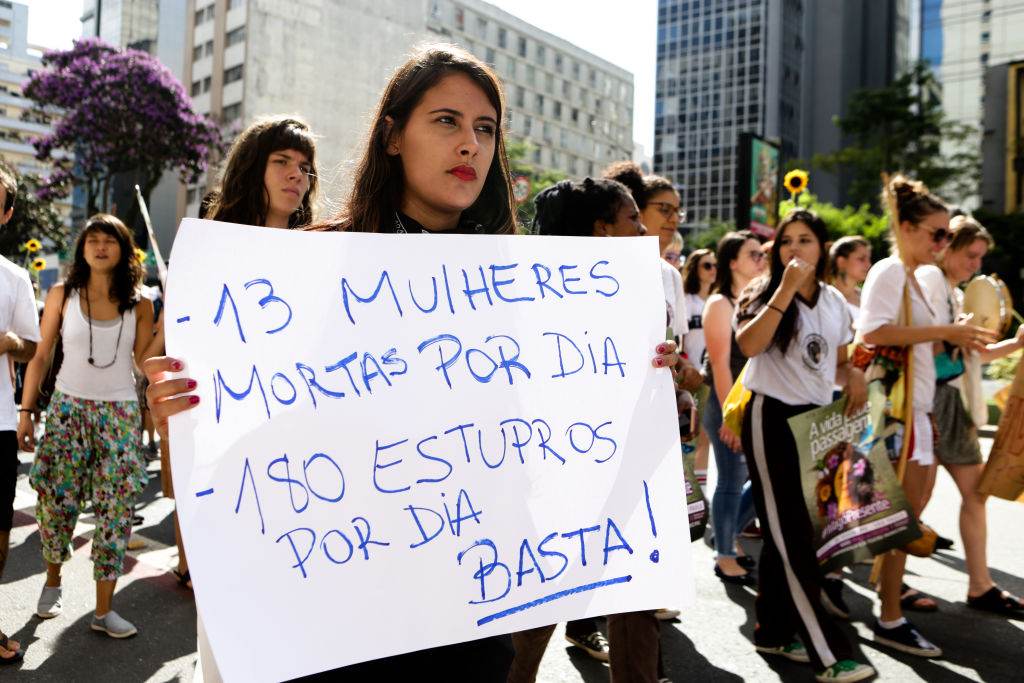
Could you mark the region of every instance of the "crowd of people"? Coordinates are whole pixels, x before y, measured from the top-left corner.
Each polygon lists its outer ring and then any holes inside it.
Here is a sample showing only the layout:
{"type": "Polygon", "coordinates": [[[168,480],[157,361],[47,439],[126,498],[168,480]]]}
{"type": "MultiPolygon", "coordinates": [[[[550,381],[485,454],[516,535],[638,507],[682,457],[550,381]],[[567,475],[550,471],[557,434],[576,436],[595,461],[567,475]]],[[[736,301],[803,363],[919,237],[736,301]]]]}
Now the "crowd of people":
{"type": "MultiPolygon", "coordinates": [[[[1006,341],[963,318],[960,285],[977,271],[993,237],[971,217],[958,215],[920,183],[897,176],[883,190],[892,210],[893,254],[872,265],[868,240],[855,236],[832,241],[822,218],[802,208],[784,216],[770,245],[749,231],[728,232],[716,246],[683,255],[680,196],[669,179],[643,173],[633,162],[613,163],[600,177],[561,181],[536,195],[533,225],[519,226],[504,138],[505,102],[501,84],[487,65],[457,47],[432,45],[421,49],[396,71],[382,94],[340,214],[316,220],[317,169],[315,133],[297,116],[260,119],[239,134],[226,158],[217,189],[203,200],[202,218],[247,225],[292,230],[511,235],[521,231],[579,237],[658,236],[665,308],[663,324],[671,337],[652,351],[652,367],[674,375],[680,428],[702,485],[712,456],[717,474],[710,513],[715,575],[723,582],[757,588],[754,646],[759,653],[812,664],[818,681],[857,681],[875,674],[870,664],[859,662],[836,620],[848,618],[841,573],[823,573],[812,546],[811,522],[802,494],[796,442],[786,419],[845,395],[851,412],[868,397],[865,374],[851,362],[850,344],[912,348],[913,412],[906,417],[905,435],[912,447],[902,486],[916,516],[924,512],[939,462],[949,470],[963,497],[960,522],[969,575],[966,598],[970,606],[1006,615],[1024,613],[1024,603],[995,584],[986,566],[985,497],[976,491],[981,472],[977,411],[961,398],[971,375],[942,372],[950,362],[986,362],[1024,347],[1022,332],[1006,341]],[[751,392],[739,434],[723,419],[723,407],[737,381],[751,392]],[[759,559],[745,554],[739,536],[757,518],[764,539],[759,559]],[[905,290],[911,303],[909,316],[899,306],[905,290]]],[[[163,331],[151,302],[140,294],[143,275],[131,231],[115,215],[92,216],[79,233],[65,280],[50,289],[40,323],[27,273],[0,258],[0,350],[10,361],[28,362],[20,408],[7,372],[0,372],[0,573],[6,558],[20,450],[36,453],[29,480],[38,497],[36,512],[46,570],[35,613],[45,619],[62,613],[61,565],[69,559],[73,529],[83,507],[91,504],[97,522],[91,545],[97,604],[89,627],[117,639],[134,635],[138,628],[111,608],[132,527],[133,503],[146,482],[141,433],[146,407],[160,437],[165,495],[172,496],[167,418],[198,405],[197,380],[178,376],[186,363],[164,355],[163,331]],[[149,386],[140,397],[135,380],[141,369],[149,386]],[[38,421],[45,415],[42,436],[36,443],[38,421]]],[[[365,680],[442,671],[452,680],[533,681],[555,625],[371,661],[329,673],[331,680],[365,680]]],[[[606,639],[595,617],[571,621],[564,630],[570,643],[609,665],[613,681],[663,681],[658,622],[680,614],[668,605],[663,609],[607,615],[606,639]]],[[[880,610],[873,627],[878,643],[925,658],[942,654],[902,612],[935,610],[936,603],[903,583],[905,553],[887,553],[878,582],[880,610]]],[[[5,222],[11,215],[16,180],[7,171],[0,173],[5,222]]],[[[200,656],[206,681],[219,677],[200,630],[200,656]]],[[[192,585],[178,525],[178,581],[192,585]]],[[[2,636],[0,661],[18,661],[21,645],[2,636]]]]}

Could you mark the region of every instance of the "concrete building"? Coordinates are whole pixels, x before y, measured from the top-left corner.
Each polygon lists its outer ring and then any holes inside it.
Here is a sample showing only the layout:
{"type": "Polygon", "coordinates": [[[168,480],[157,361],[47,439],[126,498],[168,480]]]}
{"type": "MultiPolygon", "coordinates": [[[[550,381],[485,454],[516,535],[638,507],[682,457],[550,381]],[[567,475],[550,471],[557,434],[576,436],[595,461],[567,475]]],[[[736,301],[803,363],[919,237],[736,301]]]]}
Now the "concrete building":
{"type": "Polygon", "coordinates": [[[688,210],[688,227],[706,226],[711,220],[734,220],[736,146],[740,132],[752,132],[780,141],[785,159],[796,157],[800,148],[800,68],[804,46],[800,28],[803,20],[803,4],[776,0],[714,0],[702,2],[659,0],[658,15],[654,171],[672,179],[680,188],[682,205],[688,210]]]}
{"type": "MultiPolygon", "coordinates": [[[[25,4],[0,0],[0,153],[6,162],[20,173],[30,173],[43,177],[49,176],[50,166],[35,159],[35,150],[30,141],[34,137],[46,134],[51,130],[52,115],[35,109],[33,103],[22,95],[22,86],[32,71],[40,68],[42,49],[29,44],[27,38],[29,9],[25,4]]],[[[57,209],[66,220],[70,220],[71,202],[57,202],[57,209]]]]}
{"type": "MultiPolygon", "coordinates": [[[[857,90],[883,88],[912,66],[911,33],[912,6],[909,0],[820,0],[805,4],[808,14],[805,62],[802,67],[802,131],[799,158],[809,161],[814,155],[835,152],[854,141],[844,139],[833,118],[845,116],[851,98],[857,90]]],[[[841,172],[831,173],[815,168],[811,180],[811,191],[824,201],[837,205],[846,205],[849,201],[846,189],[849,183],[848,173],[841,172]]]]}
{"type": "Polygon", "coordinates": [[[509,132],[513,138],[529,142],[531,149],[531,163],[540,168],[561,171],[571,176],[596,175],[609,163],[633,158],[633,74],[480,0],[431,0],[426,29],[440,38],[463,46],[493,67],[504,84],[509,108],[509,132]]]}
{"type": "MultiPolygon", "coordinates": [[[[1024,4],[1016,0],[921,0],[920,54],[931,65],[941,86],[941,101],[946,114],[951,119],[978,128],[980,139],[969,144],[982,145],[981,133],[985,128],[986,93],[985,88],[986,70],[990,67],[1024,59],[1024,4]]],[[[977,207],[980,197],[951,198],[970,208],[977,207]]]]}
{"type": "MultiPolygon", "coordinates": [[[[157,40],[158,19],[161,3],[157,0],[84,0],[81,20],[83,36],[96,36],[113,45],[120,47],[129,47],[151,52],[157,40]]],[[[178,13],[183,9],[179,6],[178,13]]],[[[162,3],[166,5],[177,3],[162,3]]]]}
{"type": "Polygon", "coordinates": [[[1014,63],[995,65],[987,69],[985,79],[985,92],[982,153],[981,206],[995,213],[1011,213],[1024,211],[1024,61],[1014,63]]]}
{"type": "MultiPolygon", "coordinates": [[[[532,143],[528,159],[541,169],[559,169],[571,175],[596,174],[609,162],[632,157],[633,81],[629,73],[480,0],[431,0],[423,4],[398,0],[300,0],[289,4],[268,0],[189,0],[185,80],[198,111],[220,120],[228,138],[262,114],[300,112],[318,134],[318,162],[322,196],[336,203],[343,195],[353,158],[358,152],[379,94],[393,70],[416,43],[440,41],[457,43],[493,66],[506,87],[510,137],[532,143]]],[[[194,215],[210,179],[186,189],[180,205],[182,215],[194,215]]]]}
{"type": "MultiPolygon", "coordinates": [[[[659,0],[654,170],[678,183],[691,228],[705,227],[712,220],[734,221],[736,149],[739,133],[752,132],[779,143],[783,162],[798,159],[808,161],[816,154],[838,150],[844,143],[832,119],[843,114],[851,94],[859,88],[883,86],[909,62],[909,0],[713,0],[709,1],[659,0]]],[[[844,202],[843,178],[815,172],[811,190],[827,201],[844,202]]]]}

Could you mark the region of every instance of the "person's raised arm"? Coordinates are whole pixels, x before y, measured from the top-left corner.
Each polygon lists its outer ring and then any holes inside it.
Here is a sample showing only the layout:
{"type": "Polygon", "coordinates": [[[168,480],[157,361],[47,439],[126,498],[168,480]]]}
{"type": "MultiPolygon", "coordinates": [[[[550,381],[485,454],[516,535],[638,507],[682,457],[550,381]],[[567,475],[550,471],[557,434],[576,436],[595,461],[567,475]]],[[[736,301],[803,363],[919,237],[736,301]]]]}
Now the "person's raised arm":
{"type": "Polygon", "coordinates": [[[786,266],[779,286],[769,299],[766,305],[750,320],[743,324],[737,333],[737,343],[745,355],[749,358],[764,352],[771,344],[783,315],[792,302],[795,295],[801,286],[816,275],[814,266],[794,257],[786,266]]]}

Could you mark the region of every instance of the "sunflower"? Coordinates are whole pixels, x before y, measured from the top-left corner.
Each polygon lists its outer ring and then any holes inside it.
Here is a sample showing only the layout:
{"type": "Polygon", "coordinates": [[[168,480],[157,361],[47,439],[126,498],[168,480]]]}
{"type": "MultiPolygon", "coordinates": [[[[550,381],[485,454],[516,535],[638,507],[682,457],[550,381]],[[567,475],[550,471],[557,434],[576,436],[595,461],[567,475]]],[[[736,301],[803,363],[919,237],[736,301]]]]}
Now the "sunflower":
{"type": "Polygon", "coordinates": [[[40,257],[41,258],[36,258],[31,262],[30,267],[34,272],[38,272],[46,268],[47,263],[45,259],[40,257]]]}
{"type": "Polygon", "coordinates": [[[807,188],[809,176],[806,171],[799,169],[794,169],[786,174],[784,180],[784,186],[790,193],[792,198],[807,188]]]}
{"type": "Polygon", "coordinates": [[[42,246],[40,240],[33,238],[27,241],[23,246],[26,251],[30,253],[34,253],[40,250],[42,246]]]}
{"type": "Polygon", "coordinates": [[[137,260],[140,264],[144,264],[147,260],[148,256],[147,252],[139,248],[135,248],[135,256],[137,260]]]}

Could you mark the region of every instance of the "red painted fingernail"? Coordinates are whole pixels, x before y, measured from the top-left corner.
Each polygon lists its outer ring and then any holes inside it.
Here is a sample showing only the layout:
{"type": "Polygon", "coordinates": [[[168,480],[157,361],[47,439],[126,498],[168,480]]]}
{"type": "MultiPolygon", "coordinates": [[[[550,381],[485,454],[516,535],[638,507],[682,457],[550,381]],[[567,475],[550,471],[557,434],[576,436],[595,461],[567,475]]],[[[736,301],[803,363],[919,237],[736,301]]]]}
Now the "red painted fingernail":
{"type": "Polygon", "coordinates": [[[655,348],[658,353],[665,353],[666,351],[666,345],[664,344],[661,344],[655,348]]]}
{"type": "Polygon", "coordinates": [[[171,366],[173,370],[178,371],[182,369],[183,368],[183,364],[179,361],[175,360],[176,361],[172,361],[171,366]]]}
{"type": "Polygon", "coordinates": [[[189,379],[187,383],[187,387],[188,389],[192,389],[196,387],[197,385],[196,381],[189,379]]]}
{"type": "Polygon", "coordinates": [[[665,362],[662,358],[658,358],[654,359],[654,364],[659,367],[660,367],[664,366],[665,362]]]}
{"type": "Polygon", "coordinates": [[[201,397],[197,396],[193,395],[194,396],[189,396],[189,403],[194,405],[199,403],[201,397]]]}

